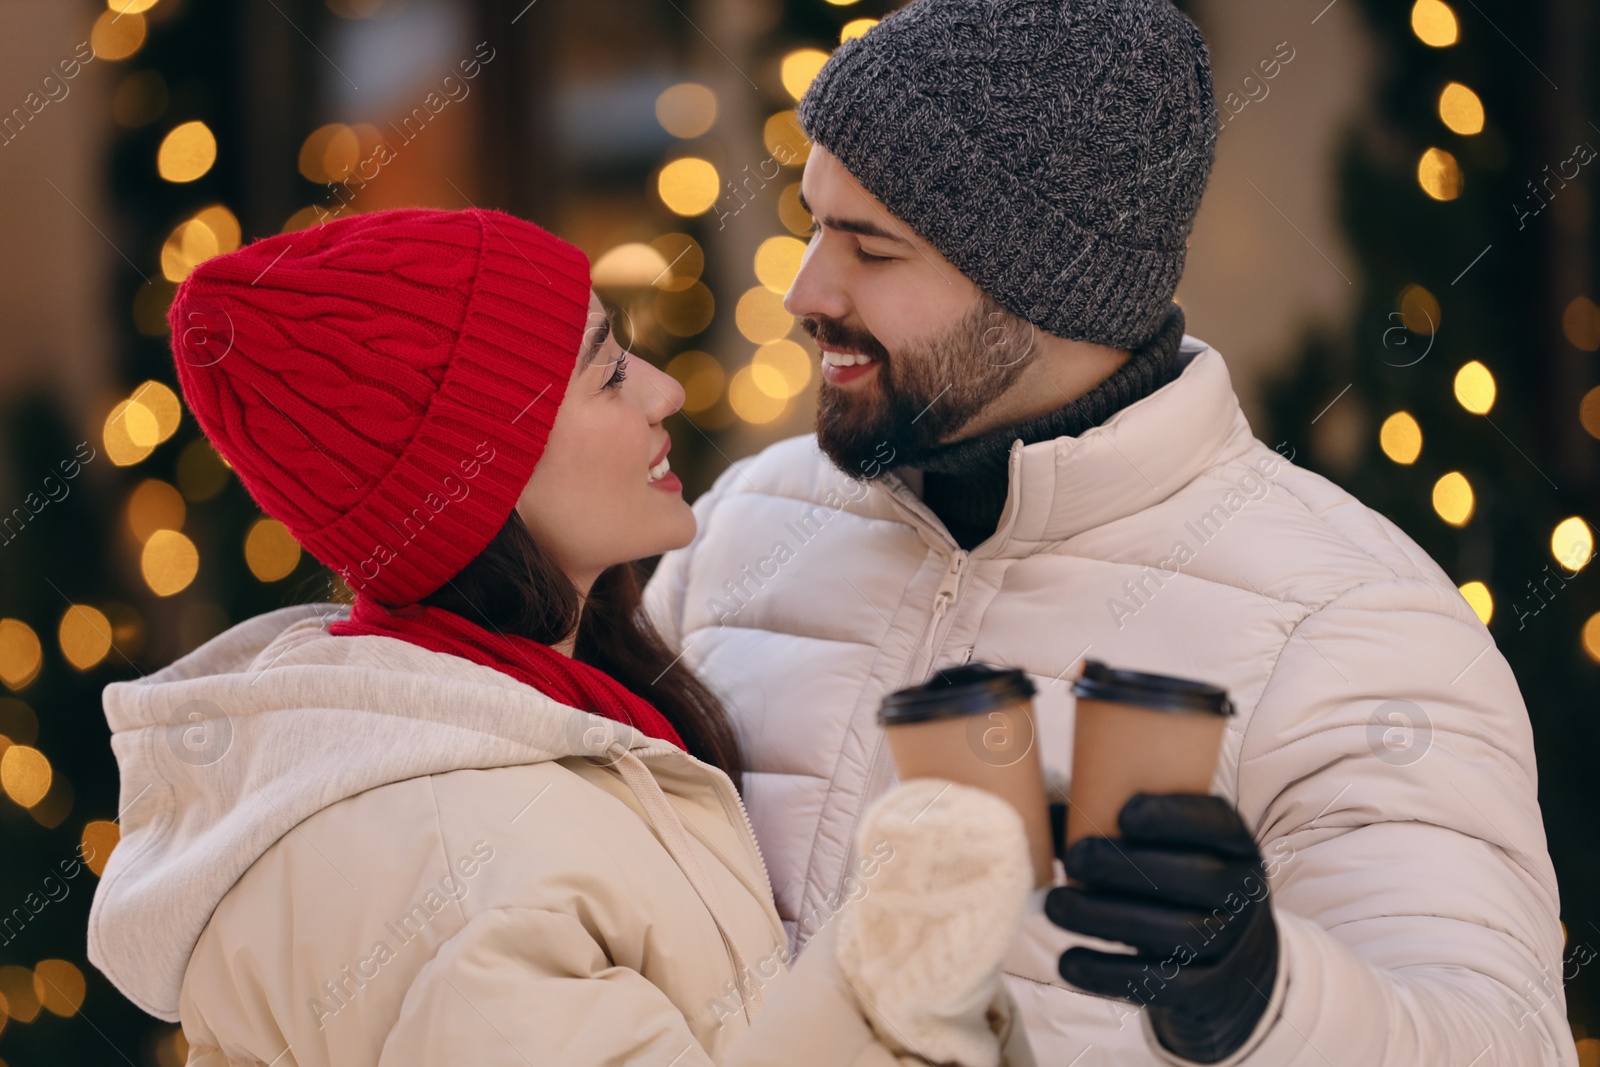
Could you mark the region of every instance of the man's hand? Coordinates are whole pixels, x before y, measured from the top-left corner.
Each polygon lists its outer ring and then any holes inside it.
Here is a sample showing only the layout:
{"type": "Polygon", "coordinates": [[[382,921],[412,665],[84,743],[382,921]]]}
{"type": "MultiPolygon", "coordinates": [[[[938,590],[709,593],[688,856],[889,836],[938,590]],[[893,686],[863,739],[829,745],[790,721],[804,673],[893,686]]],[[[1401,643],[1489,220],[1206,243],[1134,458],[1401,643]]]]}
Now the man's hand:
{"type": "Polygon", "coordinates": [[[1137,956],[1074,948],[1061,955],[1057,968],[1065,981],[1088,992],[1128,1000],[1148,1008],[1160,1044],[1178,1056],[1201,1064],[1222,1061],[1244,1044],[1267,1008],[1278,965],[1278,937],[1260,850],[1232,805],[1218,797],[1196,794],[1134,795],[1122,808],[1118,821],[1122,838],[1085,837],[1063,854],[1061,848],[1065,806],[1051,805],[1057,851],[1076,886],[1057,887],[1048,893],[1044,909],[1050,920],[1065,929],[1134,946],[1137,956]]]}

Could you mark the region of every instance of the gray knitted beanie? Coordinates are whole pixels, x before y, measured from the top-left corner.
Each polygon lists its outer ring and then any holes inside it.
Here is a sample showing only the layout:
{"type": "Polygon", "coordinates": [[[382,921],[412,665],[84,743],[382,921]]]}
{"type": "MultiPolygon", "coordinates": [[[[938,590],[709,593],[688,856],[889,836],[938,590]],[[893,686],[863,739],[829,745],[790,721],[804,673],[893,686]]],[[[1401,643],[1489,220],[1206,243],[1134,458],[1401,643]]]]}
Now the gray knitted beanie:
{"type": "Polygon", "coordinates": [[[1124,348],[1138,347],[1156,333],[1182,273],[1187,241],[1213,162],[1217,120],[1207,48],[1196,27],[1167,0],[915,0],[836,49],[797,107],[805,135],[837,157],[856,180],[1002,306],[1055,336],[1124,348]]]}

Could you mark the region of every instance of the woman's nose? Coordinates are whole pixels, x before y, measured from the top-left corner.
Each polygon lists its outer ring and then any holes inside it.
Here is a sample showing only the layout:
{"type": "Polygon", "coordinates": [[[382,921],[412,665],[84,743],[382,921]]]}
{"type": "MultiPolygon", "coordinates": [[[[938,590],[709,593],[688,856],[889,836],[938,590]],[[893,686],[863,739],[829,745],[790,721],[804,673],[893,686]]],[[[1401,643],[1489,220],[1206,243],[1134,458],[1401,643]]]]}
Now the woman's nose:
{"type": "Polygon", "coordinates": [[[681,384],[671,375],[647,362],[638,361],[648,368],[646,384],[651,387],[647,399],[647,409],[653,422],[660,422],[670,415],[681,409],[686,399],[686,394],[681,384]]]}

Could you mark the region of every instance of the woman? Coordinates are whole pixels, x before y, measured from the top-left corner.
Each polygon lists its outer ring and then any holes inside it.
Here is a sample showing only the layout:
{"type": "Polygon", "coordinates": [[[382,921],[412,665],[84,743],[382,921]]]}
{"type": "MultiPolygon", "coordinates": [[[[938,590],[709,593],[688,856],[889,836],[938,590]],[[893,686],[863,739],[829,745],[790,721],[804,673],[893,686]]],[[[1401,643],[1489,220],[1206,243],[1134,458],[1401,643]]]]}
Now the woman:
{"type": "Polygon", "coordinates": [[[585,257],[538,227],[496,212],[402,210],[360,215],[259,242],[201,265],[181,286],[170,313],[178,378],[197,421],[258,503],[355,591],[354,604],[290,607],[244,622],[154,676],[108,686],[105,704],[122,773],[122,837],[96,894],[89,933],[91,959],[145,1011],[182,1022],[192,1065],[481,1064],[1032,1063],[997,973],[1029,883],[1019,820],[995,798],[956,787],[935,806],[923,781],[887,794],[859,837],[864,896],[819,934],[796,968],[738,792],[740,747],[718,702],[642,620],[633,561],[689,542],[696,524],[670,468],[664,420],[684,398],[673,379],[621,349],[590,286],[585,257]],[[943,935],[936,904],[987,890],[943,935]]]}

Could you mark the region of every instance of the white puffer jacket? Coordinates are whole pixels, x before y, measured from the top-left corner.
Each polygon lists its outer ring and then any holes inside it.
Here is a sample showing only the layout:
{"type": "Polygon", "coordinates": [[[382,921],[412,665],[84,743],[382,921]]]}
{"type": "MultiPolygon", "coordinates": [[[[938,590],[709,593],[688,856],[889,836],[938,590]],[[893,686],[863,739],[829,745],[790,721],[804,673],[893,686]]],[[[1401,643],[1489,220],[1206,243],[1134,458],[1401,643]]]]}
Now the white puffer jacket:
{"type": "MultiPolygon", "coordinates": [[[[1009,496],[995,535],[963,552],[910,486],[894,475],[866,484],[840,474],[807,437],[788,440],[735,464],[694,506],[701,526],[693,544],[665,558],[646,591],[647,610],[694,667],[727,698],[740,724],[751,765],[744,794],[772,875],[779,913],[797,947],[837,908],[850,867],[852,830],[864,806],[895,780],[875,714],[883,696],[942,667],[974,659],[1024,668],[1037,686],[1042,750],[1047,766],[1070,769],[1073,717],[1070,682],[1085,655],[1122,667],[1197,678],[1225,685],[1238,705],[1211,788],[1236,804],[1263,848],[1282,937],[1280,976],[1259,1029],[1229,1063],[1299,1067],[1577,1064],[1561,991],[1562,945],[1557,888],[1538,808],[1531,728],[1515,679],[1487,632],[1444,573],[1397,527],[1321,477],[1294,466],[1251,435],[1219,352],[1186,335],[1178,379],[1081,436],[1012,447],[1009,496]]],[[[1039,921],[1015,945],[1006,967],[1040,1064],[1173,1064],[1133,1005],[1074,992],[1054,972],[1063,945],[1088,942],[1039,921]]]]}
{"type": "MultiPolygon", "coordinates": [[[[140,1008],[183,1025],[191,1067],[591,1067],[628,1063],[681,1067],[919,1067],[922,1049],[962,1048],[964,1067],[1035,1067],[1010,996],[992,980],[993,964],[948,926],[931,939],[944,984],[990,994],[979,1011],[928,1018],[900,1013],[892,1032],[865,1014],[897,987],[852,979],[833,952],[812,952],[793,973],[757,845],[729,777],[672,745],[567,706],[495,669],[382,636],[331,636],[326,627],[346,610],[326,603],[281,609],[243,622],[157,673],[106,687],[105,705],[121,770],[121,836],[95,894],[88,933],[89,958],[140,1008]]],[[[862,906],[924,868],[913,834],[868,846],[853,902],[862,906]]],[[[925,827],[943,834],[993,819],[956,796],[925,827]]],[[[816,945],[881,910],[876,901],[826,927],[816,945]]],[[[1019,896],[979,916],[1014,930],[1019,896]]],[[[898,960],[915,973],[918,957],[879,942],[880,969],[898,960]]],[[[1025,871],[1019,819],[1009,851],[1025,871]]]]}

